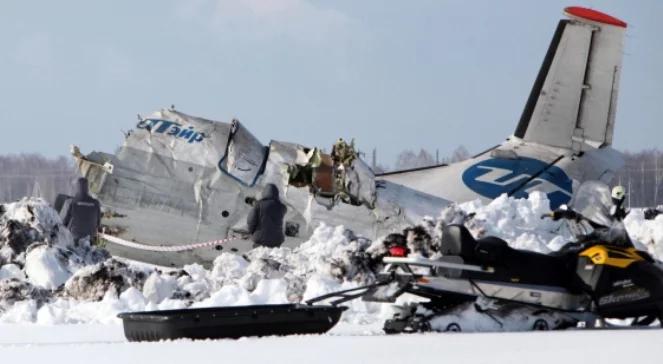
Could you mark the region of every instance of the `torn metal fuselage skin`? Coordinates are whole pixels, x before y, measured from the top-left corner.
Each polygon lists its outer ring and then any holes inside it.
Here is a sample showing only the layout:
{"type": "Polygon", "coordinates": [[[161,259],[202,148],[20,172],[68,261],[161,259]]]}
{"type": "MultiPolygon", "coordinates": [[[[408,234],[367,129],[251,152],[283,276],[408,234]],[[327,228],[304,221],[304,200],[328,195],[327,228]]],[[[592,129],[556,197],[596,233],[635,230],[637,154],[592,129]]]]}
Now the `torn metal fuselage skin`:
{"type": "MultiPolygon", "coordinates": [[[[190,116],[171,109],[164,109],[139,122],[127,136],[123,145],[115,155],[96,152],[84,156],[74,147],[73,153],[80,173],[90,181],[90,191],[99,198],[106,211],[101,224],[109,231],[124,240],[150,245],[181,245],[232,237],[237,238],[220,246],[202,248],[184,252],[155,252],[135,249],[107,242],[107,247],[113,255],[163,266],[180,266],[192,263],[210,264],[223,251],[243,252],[251,248],[253,243],[247,239],[246,218],[255,200],[267,183],[274,183],[279,189],[282,201],[287,205],[285,246],[295,246],[308,239],[319,224],[342,225],[358,235],[373,239],[406,225],[422,215],[409,216],[402,206],[379,200],[373,173],[361,159],[355,159],[351,166],[342,167],[345,190],[322,191],[315,186],[325,184],[325,178],[335,178],[335,172],[314,174],[316,182],[292,185],[290,173],[294,167],[305,168],[311,149],[295,144],[273,141],[266,147],[238,122],[224,123],[190,116]]],[[[448,202],[429,196],[420,196],[421,202],[432,214],[448,202]]],[[[327,185],[334,185],[334,180],[327,180],[327,185]]]]}

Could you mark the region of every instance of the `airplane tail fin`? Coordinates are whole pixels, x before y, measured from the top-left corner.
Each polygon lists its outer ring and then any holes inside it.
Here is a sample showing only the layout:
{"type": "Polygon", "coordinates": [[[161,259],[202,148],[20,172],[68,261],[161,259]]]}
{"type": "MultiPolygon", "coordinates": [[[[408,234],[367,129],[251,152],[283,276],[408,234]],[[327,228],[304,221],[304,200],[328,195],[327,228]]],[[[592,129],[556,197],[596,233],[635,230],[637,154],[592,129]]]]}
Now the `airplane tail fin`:
{"type": "Polygon", "coordinates": [[[621,69],[623,40],[627,23],[608,15],[594,10],[577,7],[568,7],[564,10],[569,19],[561,20],[554,35],[514,135],[522,140],[563,148],[571,149],[578,152],[611,145],[613,137],[618,87],[621,69]]]}

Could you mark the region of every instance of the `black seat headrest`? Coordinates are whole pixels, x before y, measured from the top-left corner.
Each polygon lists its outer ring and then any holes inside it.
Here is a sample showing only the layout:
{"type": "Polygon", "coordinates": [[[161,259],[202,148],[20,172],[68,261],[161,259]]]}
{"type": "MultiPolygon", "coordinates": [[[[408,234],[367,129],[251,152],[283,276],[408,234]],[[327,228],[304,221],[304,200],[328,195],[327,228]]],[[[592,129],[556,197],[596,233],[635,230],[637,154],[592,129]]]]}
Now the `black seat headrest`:
{"type": "Polygon", "coordinates": [[[444,255],[454,255],[464,257],[470,257],[473,255],[476,242],[472,235],[466,227],[462,225],[448,225],[443,227],[442,232],[443,232],[441,242],[441,253],[444,255]]]}

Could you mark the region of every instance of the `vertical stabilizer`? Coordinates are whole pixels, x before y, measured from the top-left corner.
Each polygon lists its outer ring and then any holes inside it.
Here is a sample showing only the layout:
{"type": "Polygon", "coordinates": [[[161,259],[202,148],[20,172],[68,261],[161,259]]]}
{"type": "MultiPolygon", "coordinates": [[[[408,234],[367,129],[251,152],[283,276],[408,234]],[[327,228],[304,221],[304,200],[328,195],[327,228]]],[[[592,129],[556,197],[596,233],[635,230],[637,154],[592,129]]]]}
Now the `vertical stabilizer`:
{"type": "Polygon", "coordinates": [[[617,94],[622,61],[622,45],[627,23],[608,15],[594,10],[577,7],[568,7],[564,10],[569,19],[560,21],[536,80],[514,135],[526,141],[580,151],[611,145],[615,118],[617,94]]]}

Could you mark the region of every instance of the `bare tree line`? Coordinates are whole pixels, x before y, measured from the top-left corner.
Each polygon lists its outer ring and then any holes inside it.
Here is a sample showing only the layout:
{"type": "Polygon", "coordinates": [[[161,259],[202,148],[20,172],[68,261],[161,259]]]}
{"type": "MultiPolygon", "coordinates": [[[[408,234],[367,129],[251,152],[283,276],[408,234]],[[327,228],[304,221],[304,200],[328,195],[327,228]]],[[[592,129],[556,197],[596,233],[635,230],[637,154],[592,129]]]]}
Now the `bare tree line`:
{"type": "Polygon", "coordinates": [[[469,152],[465,147],[461,145],[454,150],[450,156],[441,158],[437,150],[434,155],[427,150],[422,148],[417,153],[413,150],[409,149],[404,150],[398,154],[393,169],[376,162],[377,158],[377,151],[373,150],[373,157],[372,168],[377,173],[382,173],[394,170],[394,171],[411,169],[453,163],[461,161],[470,158],[471,156],[469,152]]]}
{"type": "Polygon", "coordinates": [[[71,193],[72,183],[76,176],[72,159],[64,157],[47,158],[38,154],[20,154],[16,155],[0,156],[0,202],[11,202],[26,196],[44,197],[47,201],[53,201],[58,193],[71,193]]]}
{"type": "MultiPolygon", "coordinates": [[[[58,193],[72,193],[72,182],[77,176],[72,159],[67,157],[47,158],[38,154],[20,154],[14,155],[0,156],[0,202],[7,202],[16,200],[24,196],[35,196],[42,197],[49,201],[53,201],[58,193]]],[[[637,152],[624,152],[625,166],[616,176],[613,183],[623,185],[628,193],[628,204],[633,207],[655,206],[663,203],[663,151],[654,149],[637,152]]],[[[454,150],[450,156],[440,157],[439,152],[434,154],[424,149],[417,151],[405,150],[398,154],[393,169],[377,163],[377,151],[373,152],[373,169],[378,173],[394,170],[409,169],[456,162],[469,158],[470,154],[465,147],[460,146],[454,150]]]]}
{"type": "Polygon", "coordinates": [[[651,149],[638,152],[624,152],[625,162],[625,166],[616,176],[614,183],[623,185],[626,189],[628,198],[627,203],[633,207],[651,207],[663,204],[663,192],[662,188],[663,178],[663,152],[656,149],[651,149]]]}

